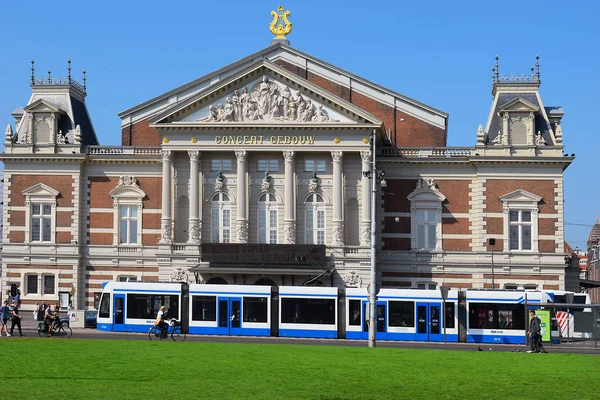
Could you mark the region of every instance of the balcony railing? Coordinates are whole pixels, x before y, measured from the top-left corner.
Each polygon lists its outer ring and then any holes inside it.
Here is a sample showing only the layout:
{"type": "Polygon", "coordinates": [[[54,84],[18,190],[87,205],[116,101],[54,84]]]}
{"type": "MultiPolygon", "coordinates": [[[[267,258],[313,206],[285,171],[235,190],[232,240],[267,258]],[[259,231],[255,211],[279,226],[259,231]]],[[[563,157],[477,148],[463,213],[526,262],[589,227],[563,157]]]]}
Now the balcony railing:
{"type": "Polygon", "coordinates": [[[448,158],[457,157],[464,157],[472,155],[474,149],[470,147],[452,147],[430,148],[409,148],[387,147],[382,147],[380,156],[385,157],[402,157],[411,158],[440,157],[448,158]]]}
{"type": "Polygon", "coordinates": [[[160,155],[161,147],[139,147],[117,146],[86,146],[86,154],[91,155],[160,155]]]}

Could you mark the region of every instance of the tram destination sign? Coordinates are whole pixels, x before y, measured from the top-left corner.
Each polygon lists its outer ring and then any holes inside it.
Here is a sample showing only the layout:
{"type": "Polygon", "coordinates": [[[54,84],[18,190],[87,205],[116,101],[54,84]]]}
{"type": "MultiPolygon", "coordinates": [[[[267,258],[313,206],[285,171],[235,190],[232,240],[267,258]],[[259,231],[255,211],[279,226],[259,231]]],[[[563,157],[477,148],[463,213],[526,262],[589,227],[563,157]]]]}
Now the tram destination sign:
{"type": "Polygon", "coordinates": [[[201,245],[201,253],[200,257],[202,262],[219,263],[250,264],[268,264],[291,265],[316,263],[322,265],[325,261],[325,245],[279,244],[218,243],[206,243],[201,245]]]}

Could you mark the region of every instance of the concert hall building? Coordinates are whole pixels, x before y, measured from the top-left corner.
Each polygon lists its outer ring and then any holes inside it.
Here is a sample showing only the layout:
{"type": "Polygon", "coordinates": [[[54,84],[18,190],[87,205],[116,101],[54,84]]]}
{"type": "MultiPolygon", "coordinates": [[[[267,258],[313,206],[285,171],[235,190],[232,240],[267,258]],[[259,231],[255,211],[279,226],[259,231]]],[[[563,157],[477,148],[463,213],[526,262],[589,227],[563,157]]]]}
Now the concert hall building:
{"type": "Polygon", "coordinates": [[[530,74],[506,76],[494,72],[489,116],[475,116],[472,142],[462,147],[447,147],[448,114],[323,61],[290,46],[286,39],[275,39],[271,46],[120,113],[122,146],[102,146],[86,106],[87,86],[68,78],[32,77],[30,102],[12,113],[14,121],[6,127],[4,162],[2,285],[3,298],[15,282],[26,310],[38,302],[72,302],[75,308],[93,310],[104,281],[184,281],[211,283],[367,287],[374,247],[378,286],[408,288],[492,288],[565,289],[563,172],[574,158],[563,154],[562,107],[544,106],[539,93],[539,68],[530,74]],[[372,217],[376,221],[375,243],[371,235],[372,217]]]}

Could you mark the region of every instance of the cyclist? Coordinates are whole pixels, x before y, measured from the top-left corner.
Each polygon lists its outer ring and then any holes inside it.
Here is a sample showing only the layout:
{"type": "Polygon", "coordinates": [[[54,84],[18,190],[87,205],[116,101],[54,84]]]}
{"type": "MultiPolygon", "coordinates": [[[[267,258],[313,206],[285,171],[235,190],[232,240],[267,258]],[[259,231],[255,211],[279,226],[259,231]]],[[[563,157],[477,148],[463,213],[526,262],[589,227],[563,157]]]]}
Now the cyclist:
{"type": "Polygon", "coordinates": [[[167,335],[168,325],[165,321],[166,314],[165,311],[165,306],[161,306],[159,311],[154,325],[159,327],[160,328],[162,337],[166,337],[167,335]]]}
{"type": "Polygon", "coordinates": [[[57,317],[51,306],[48,306],[45,313],[44,320],[44,324],[45,324],[48,337],[52,335],[53,333],[54,326],[54,322],[57,321],[57,317]]]}

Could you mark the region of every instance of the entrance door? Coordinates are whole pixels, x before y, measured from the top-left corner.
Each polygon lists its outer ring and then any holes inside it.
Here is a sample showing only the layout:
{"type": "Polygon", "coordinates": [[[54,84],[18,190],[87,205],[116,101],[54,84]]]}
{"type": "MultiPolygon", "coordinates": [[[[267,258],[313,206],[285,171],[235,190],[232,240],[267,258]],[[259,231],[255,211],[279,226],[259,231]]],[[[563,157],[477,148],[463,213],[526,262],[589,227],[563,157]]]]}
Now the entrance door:
{"type": "Polygon", "coordinates": [[[421,341],[443,341],[443,333],[442,326],[443,320],[441,312],[441,303],[428,303],[416,302],[417,312],[417,330],[415,339],[421,341]]]}
{"type": "Polygon", "coordinates": [[[125,305],[125,294],[115,294],[113,300],[113,331],[125,331],[124,315],[125,305]]]}
{"type": "MultiPolygon", "coordinates": [[[[387,339],[387,303],[383,301],[376,301],[376,313],[375,317],[376,331],[376,339],[387,339]]],[[[369,315],[369,301],[363,301],[363,331],[365,334],[363,335],[364,339],[368,339],[369,315]]]]}
{"type": "Polygon", "coordinates": [[[241,327],[241,298],[218,297],[218,321],[217,334],[228,335],[241,335],[242,330],[241,327]]]}

